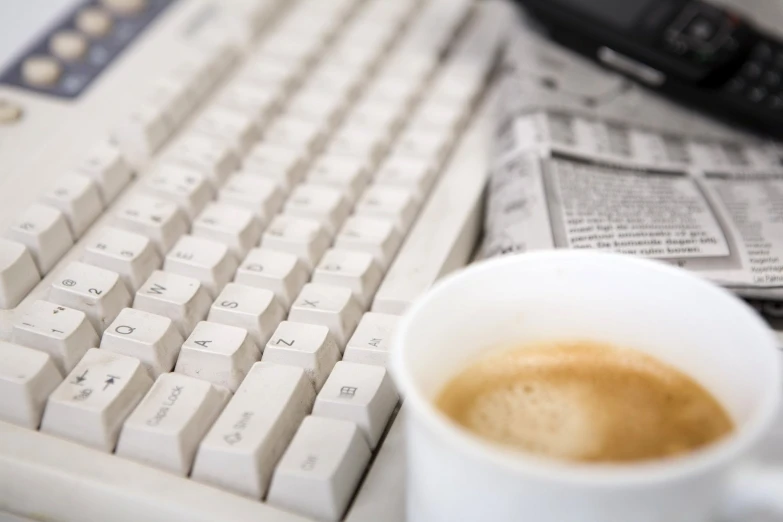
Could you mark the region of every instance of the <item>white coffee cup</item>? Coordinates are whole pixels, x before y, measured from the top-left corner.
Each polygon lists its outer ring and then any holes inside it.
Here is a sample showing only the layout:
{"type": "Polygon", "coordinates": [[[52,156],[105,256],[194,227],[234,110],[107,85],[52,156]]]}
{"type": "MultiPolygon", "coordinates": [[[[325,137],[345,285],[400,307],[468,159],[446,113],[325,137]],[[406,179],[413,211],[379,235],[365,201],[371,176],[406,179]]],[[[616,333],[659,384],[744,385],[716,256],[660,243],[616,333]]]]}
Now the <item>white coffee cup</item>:
{"type": "Polygon", "coordinates": [[[408,311],[395,335],[391,370],[404,398],[407,412],[407,518],[409,522],[529,521],[534,522],[715,522],[719,513],[758,504],[783,515],[783,471],[750,466],[750,453],[774,422],[781,402],[783,371],[774,335],[752,309],[725,290],[684,271],[661,263],[617,255],[574,251],[552,251],[502,258],[480,263],[440,282],[408,311]],[[561,339],[601,341],[646,352],[688,374],[709,390],[729,412],[737,429],[727,438],[681,457],[620,465],[565,463],[494,445],[460,428],[433,406],[433,399],[448,380],[486,350],[561,339]]]}

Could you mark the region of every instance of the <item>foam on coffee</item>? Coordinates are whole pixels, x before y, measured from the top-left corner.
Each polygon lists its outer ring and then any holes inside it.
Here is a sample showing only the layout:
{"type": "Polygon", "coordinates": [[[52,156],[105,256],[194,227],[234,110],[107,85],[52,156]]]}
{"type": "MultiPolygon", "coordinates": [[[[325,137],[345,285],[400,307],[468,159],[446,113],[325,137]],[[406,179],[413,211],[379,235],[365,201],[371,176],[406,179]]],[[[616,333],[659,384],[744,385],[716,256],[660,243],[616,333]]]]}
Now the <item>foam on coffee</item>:
{"type": "Polygon", "coordinates": [[[618,348],[594,342],[563,342],[490,353],[467,367],[446,385],[436,400],[436,405],[454,421],[483,438],[529,452],[562,460],[588,462],[617,462],[661,458],[694,450],[727,435],[733,428],[731,419],[715,398],[695,381],[678,370],[640,351],[618,348]]]}

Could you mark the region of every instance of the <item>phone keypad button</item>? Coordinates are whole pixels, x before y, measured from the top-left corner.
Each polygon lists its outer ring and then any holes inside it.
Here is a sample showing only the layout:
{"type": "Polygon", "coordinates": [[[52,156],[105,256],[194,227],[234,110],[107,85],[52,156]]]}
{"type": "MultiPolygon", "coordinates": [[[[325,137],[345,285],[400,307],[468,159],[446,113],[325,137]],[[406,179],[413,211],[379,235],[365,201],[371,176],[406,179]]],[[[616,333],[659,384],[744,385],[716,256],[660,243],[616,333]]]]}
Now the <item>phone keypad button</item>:
{"type": "Polygon", "coordinates": [[[748,92],[748,99],[753,102],[756,103],[763,101],[767,96],[767,90],[762,87],[752,87],[748,92]]]}

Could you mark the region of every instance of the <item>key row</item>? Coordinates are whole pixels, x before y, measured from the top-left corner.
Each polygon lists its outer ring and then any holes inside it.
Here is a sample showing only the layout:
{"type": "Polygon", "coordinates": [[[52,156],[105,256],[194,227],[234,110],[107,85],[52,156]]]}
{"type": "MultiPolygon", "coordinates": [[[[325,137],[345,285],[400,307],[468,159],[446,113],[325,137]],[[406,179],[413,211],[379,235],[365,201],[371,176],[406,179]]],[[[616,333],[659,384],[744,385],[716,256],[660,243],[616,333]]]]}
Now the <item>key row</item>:
{"type": "Polygon", "coordinates": [[[137,359],[98,349],[89,349],[77,366],[63,379],[47,354],[6,343],[0,343],[0,356],[9,361],[0,374],[0,385],[7,399],[0,409],[1,418],[36,427],[40,421],[42,431],[110,452],[148,464],[177,474],[191,477],[259,499],[267,495],[270,502],[288,508],[289,498],[303,480],[321,493],[314,516],[338,518],[349,499],[399,399],[387,371],[382,367],[339,361],[319,391],[315,391],[306,370],[299,367],[265,362],[256,362],[234,394],[225,387],[181,373],[165,373],[152,380],[137,359]],[[325,495],[337,484],[351,486],[339,495],[325,495]],[[302,452],[308,457],[309,465],[302,467],[302,452]]]}

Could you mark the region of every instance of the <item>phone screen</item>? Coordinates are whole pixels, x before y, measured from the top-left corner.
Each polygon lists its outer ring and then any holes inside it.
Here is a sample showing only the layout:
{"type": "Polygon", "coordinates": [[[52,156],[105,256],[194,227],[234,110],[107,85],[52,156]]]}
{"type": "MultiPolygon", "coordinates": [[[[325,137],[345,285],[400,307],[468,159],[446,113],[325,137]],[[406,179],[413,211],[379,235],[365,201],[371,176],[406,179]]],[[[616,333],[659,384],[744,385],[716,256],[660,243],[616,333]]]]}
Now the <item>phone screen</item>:
{"type": "Polygon", "coordinates": [[[639,18],[647,8],[654,4],[656,0],[548,0],[570,9],[580,11],[587,15],[601,20],[608,24],[612,25],[619,29],[629,29],[634,27],[639,18]]]}

